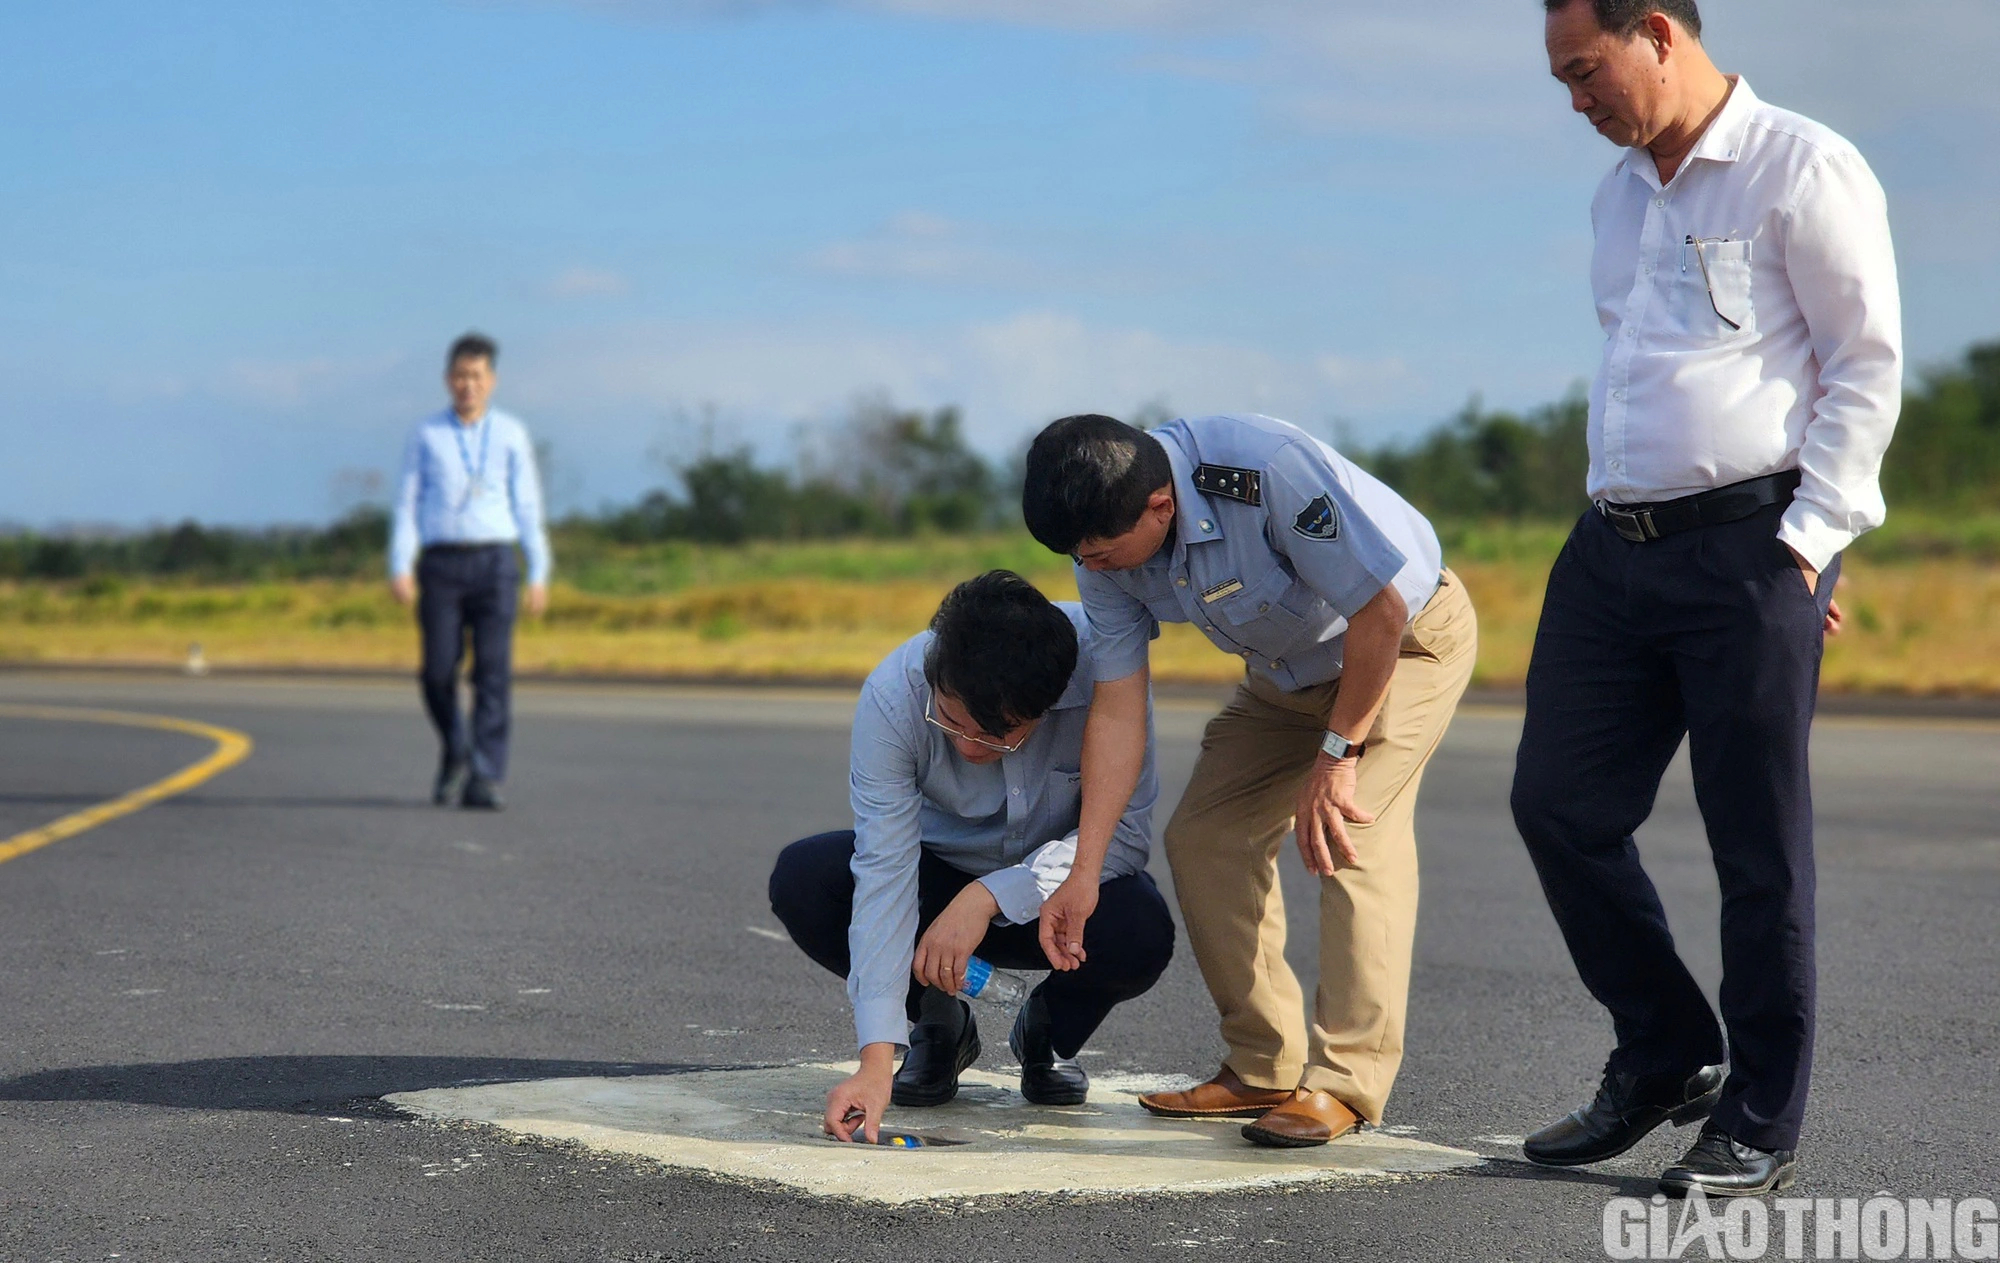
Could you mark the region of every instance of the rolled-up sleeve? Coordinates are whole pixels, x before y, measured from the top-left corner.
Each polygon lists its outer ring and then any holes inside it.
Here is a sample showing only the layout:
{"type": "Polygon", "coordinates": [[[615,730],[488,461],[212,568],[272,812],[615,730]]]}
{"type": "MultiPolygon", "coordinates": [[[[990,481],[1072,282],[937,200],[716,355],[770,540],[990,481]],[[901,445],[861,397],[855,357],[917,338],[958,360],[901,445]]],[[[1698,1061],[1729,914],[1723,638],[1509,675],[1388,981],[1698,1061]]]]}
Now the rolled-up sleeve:
{"type": "Polygon", "coordinates": [[[1268,465],[1262,482],[1272,548],[1288,558],[1300,579],[1345,618],[1351,618],[1396,578],[1408,560],[1359,506],[1317,444],[1295,440],[1280,450],[1268,465]]]}
{"type": "Polygon", "coordinates": [[[1038,918],[1042,904],[1069,875],[1075,857],[1076,833],[1072,832],[1065,837],[1043,844],[1017,864],[997,870],[978,879],[994,897],[999,907],[999,922],[1012,925],[1025,924],[1038,918]]]}
{"type": "Polygon", "coordinates": [[[1159,624],[1145,604],[1121,587],[1108,573],[1093,572],[1080,565],[1075,567],[1076,582],[1092,635],[1091,667],[1093,684],[1128,678],[1148,665],[1150,642],[1159,635],[1159,624]]]}
{"type": "Polygon", "coordinates": [[[1900,413],[1903,361],[1899,285],[1885,197],[1874,175],[1858,152],[1831,152],[1812,165],[1801,183],[1785,239],[1786,271],[1810,335],[1822,390],[1806,428],[1799,458],[1801,484],[1781,523],[1778,537],[1818,569],[1824,569],[1836,554],[1884,520],[1887,511],[1879,486],[1880,468],[1900,413]]]}
{"type": "Polygon", "coordinates": [[[884,708],[881,696],[872,686],[864,691],[856,710],[850,754],[850,799],[855,821],[855,850],[851,866],[855,884],[849,933],[850,963],[848,990],[859,1047],[880,1043],[908,1045],[906,1005],[919,913],[918,874],[921,845],[920,811],[922,802],[914,746],[884,708]]]}

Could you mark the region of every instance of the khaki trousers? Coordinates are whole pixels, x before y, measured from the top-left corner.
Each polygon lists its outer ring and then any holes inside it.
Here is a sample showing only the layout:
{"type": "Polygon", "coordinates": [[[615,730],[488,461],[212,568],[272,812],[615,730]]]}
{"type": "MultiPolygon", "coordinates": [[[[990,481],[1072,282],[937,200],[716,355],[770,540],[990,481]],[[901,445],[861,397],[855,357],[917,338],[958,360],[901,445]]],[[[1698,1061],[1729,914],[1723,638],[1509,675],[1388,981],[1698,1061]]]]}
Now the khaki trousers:
{"type": "Polygon", "coordinates": [[[1287,693],[1252,675],[1206,728],[1199,760],[1166,832],[1166,849],[1191,946],[1221,1018],[1227,1066],[1251,1087],[1325,1089],[1369,1122],[1379,1122],[1401,1061],[1419,885],[1414,810],[1424,767],[1442,739],[1473,670],[1477,639],[1476,616],[1461,583],[1447,570],[1440,588],[1409,628],[1385,700],[1358,765],[1359,805],[1377,818],[1370,826],[1347,824],[1362,864],[1320,881],[1320,971],[1310,1038],[1304,1021],[1302,987],[1285,959],[1286,921],[1277,868],[1278,849],[1292,827],[1296,793],[1316,758],[1339,681],[1287,693]]]}

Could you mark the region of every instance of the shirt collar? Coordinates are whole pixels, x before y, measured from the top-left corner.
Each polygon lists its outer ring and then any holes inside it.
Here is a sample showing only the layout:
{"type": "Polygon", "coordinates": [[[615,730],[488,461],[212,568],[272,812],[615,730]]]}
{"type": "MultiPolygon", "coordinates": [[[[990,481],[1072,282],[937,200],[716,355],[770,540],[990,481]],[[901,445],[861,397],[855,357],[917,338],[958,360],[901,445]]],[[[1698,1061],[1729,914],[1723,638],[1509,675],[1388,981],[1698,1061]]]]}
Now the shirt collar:
{"type": "Polygon", "coordinates": [[[1156,434],[1167,453],[1172,470],[1176,502],[1176,527],[1173,551],[1176,557],[1181,556],[1187,545],[1223,540],[1226,535],[1222,521],[1204,494],[1198,490],[1193,481],[1194,462],[1183,446],[1190,438],[1180,424],[1164,428],[1156,434]]]}
{"type": "MultiPolygon", "coordinates": [[[[1734,162],[1740,157],[1752,114],[1761,103],[1752,90],[1745,76],[1730,76],[1733,87],[1721,110],[1679,168],[1684,173],[1694,161],[1734,162]]],[[[1659,181],[1657,165],[1648,149],[1629,148],[1624,159],[1626,169],[1657,189],[1663,187],[1659,181]]]]}
{"type": "Polygon", "coordinates": [[[1705,160],[1719,162],[1735,162],[1740,155],[1752,113],[1760,102],[1752,91],[1746,79],[1739,75],[1732,77],[1733,88],[1723,107],[1689,155],[1687,161],[1705,160]]]}

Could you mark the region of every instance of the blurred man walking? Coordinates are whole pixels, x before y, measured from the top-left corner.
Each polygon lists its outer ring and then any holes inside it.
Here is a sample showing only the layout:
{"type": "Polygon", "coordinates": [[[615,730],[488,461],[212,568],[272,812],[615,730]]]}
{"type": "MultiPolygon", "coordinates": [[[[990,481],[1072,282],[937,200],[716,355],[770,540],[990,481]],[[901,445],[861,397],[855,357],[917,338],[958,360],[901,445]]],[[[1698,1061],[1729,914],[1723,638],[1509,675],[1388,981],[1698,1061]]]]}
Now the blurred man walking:
{"type": "Polygon", "coordinates": [[[1513,794],[1513,812],[1585,986],[1611,1013],[1616,1040],[1595,1102],[1527,1138],[1526,1156],[1544,1165],[1577,1166],[1621,1154],[1662,1123],[1709,1119],[1696,1143],[1660,1179],[1668,1194],[1763,1195],[1792,1183],[1812,1057],[1815,1005],[1813,824],[1807,756],[1824,634],[1840,622],[1832,597],[1843,549],[1884,519],[1878,472],[1899,412],[1902,361],[1898,283],[1883,192],[1860,153],[1828,128],[1765,103],[1707,58],[1695,0],[1545,0],[1549,64],[1579,113],[1625,153],[1596,192],[1592,284],[1606,343],[1590,399],[1588,492],[1594,501],[1553,566],[1533,654],[1513,794]],[[1684,737],[1722,891],[1721,1023],[1676,951],[1659,896],[1640,864],[1633,833],[1649,814],[1663,773],[1684,737]]]}
{"type": "Polygon", "coordinates": [[[421,692],[443,747],[432,801],[497,810],[507,766],[511,645],[520,581],[516,544],[528,560],[528,611],[537,617],[545,611],[551,558],[532,444],[522,422],[488,406],[496,381],[497,346],[491,339],[470,332],[451,345],[445,375],[453,406],[419,422],[406,443],[395,506],[389,563],[391,591],[404,605],[415,603],[422,635],[421,692]],[[457,679],[470,633],[474,705],[469,729],[457,696],[457,679]]]}

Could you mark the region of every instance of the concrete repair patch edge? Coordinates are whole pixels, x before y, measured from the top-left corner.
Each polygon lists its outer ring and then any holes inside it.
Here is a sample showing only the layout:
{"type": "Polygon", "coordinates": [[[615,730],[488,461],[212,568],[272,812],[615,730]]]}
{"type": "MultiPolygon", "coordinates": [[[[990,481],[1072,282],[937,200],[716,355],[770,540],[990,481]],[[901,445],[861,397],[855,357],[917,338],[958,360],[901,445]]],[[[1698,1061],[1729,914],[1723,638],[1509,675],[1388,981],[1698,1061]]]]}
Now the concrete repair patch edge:
{"type": "Polygon", "coordinates": [[[1135,1096],[1162,1081],[1143,1076],[1099,1076],[1088,1105],[1077,1109],[1042,1109],[1018,1100],[1011,1077],[975,1069],[963,1076],[960,1100],[938,1110],[892,1110],[889,1124],[928,1133],[946,1129],[975,1137],[972,1146],[908,1150],[842,1145],[818,1135],[819,1102],[851,1065],[811,1065],[608,1078],[570,1078],[430,1089],[384,1096],[385,1103],[431,1121],[484,1123],[507,1132],[734,1178],[748,1179],[815,1196],[846,1197],[888,1205],[1026,1195],[1100,1196],[1141,1193],[1211,1193],[1325,1181],[1386,1180],[1445,1173],[1482,1163],[1476,1153],[1370,1130],[1312,1150],[1270,1150],[1253,1147],[1236,1135],[1243,1120],[1162,1120],[1143,1113],[1135,1096]]]}

